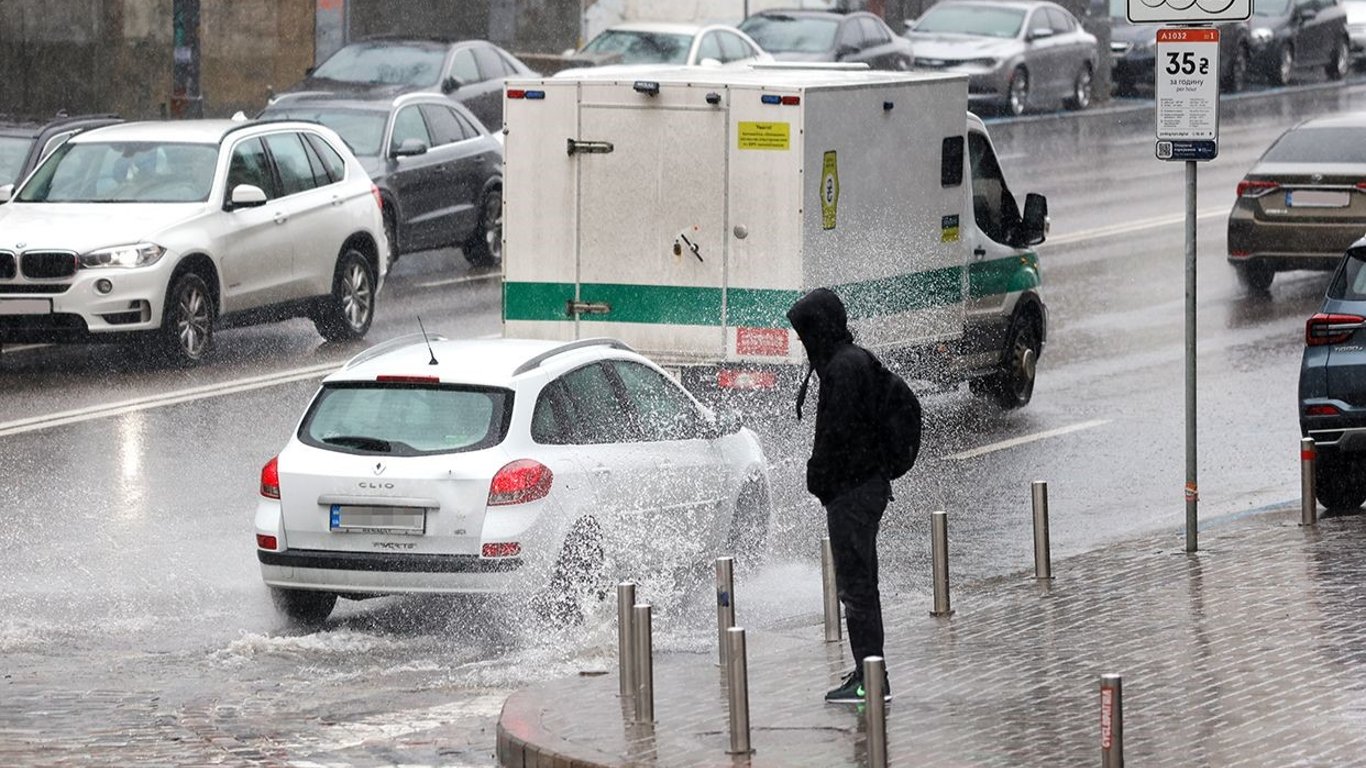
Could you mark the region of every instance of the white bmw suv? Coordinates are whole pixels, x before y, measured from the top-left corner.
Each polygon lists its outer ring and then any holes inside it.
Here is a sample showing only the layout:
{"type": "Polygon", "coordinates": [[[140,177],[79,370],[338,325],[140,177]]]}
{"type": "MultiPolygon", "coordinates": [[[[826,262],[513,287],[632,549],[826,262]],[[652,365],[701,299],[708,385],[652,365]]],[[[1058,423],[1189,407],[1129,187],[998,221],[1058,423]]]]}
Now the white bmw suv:
{"type": "Polygon", "coordinates": [[[566,343],[509,339],[456,341],[403,338],[366,350],[325,379],[284,450],[263,467],[255,522],[257,551],[263,577],[279,610],[298,623],[319,624],[330,614],[339,596],[357,599],[395,593],[525,592],[535,606],[578,610],[578,600],[620,576],[695,571],[721,552],[757,552],[767,531],[770,513],[768,474],[758,437],[733,417],[717,417],[655,365],[616,340],[594,339],[566,343]]]}
{"type": "Polygon", "coordinates": [[[174,363],[195,364],[211,349],[215,326],[306,316],[327,340],[351,340],[366,335],[389,260],[377,190],[343,141],[331,130],[313,123],[192,120],[118,124],[77,134],[52,153],[19,188],[0,186],[0,335],[0,342],[37,341],[57,342],[136,338],[153,341],[174,363]]]}

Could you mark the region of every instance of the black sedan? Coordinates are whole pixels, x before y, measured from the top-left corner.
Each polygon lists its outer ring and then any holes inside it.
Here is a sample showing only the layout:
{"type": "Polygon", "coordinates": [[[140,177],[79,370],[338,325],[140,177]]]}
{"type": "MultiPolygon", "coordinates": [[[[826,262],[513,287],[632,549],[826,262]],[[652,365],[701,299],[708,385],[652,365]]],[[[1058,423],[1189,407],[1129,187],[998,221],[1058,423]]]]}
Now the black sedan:
{"type": "Polygon", "coordinates": [[[1275,85],[1287,84],[1299,70],[1322,68],[1330,79],[1339,80],[1345,77],[1350,67],[1350,42],[1347,29],[1346,10],[1337,0],[1256,0],[1251,21],[1252,70],[1275,85]]]}
{"type": "Polygon", "coordinates": [[[346,45],[318,66],[308,71],[306,78],[281,93],[320,92],[382,98],[415,91],[442,93],[465,106],[493,131],[501,131],[503,82],[511,77],[536,77],[537,73],[511,54],[487,41],[471,40],[453,42],[400,38],[373,38],[346,45]]]}
{"type": "Polygon", "coordinates": [[[461,246],[466,258],[475,266],[497,266],[501,261],[502,223],[501,195],[503,160],[501,144],[470,111],[438,94],[418,93],[367,99],[332,95],[303,93],[279,98],[260,115],[261,119],[290,119],[316,121],[336,131],[347,143],[378,188],[391,255],[450,246],[461,246]]]}
{"type": "Polygon", "coordinates": [[[39,162],[74,134],[87,129],[120,122],[120,118],[112,113],[75,116],[60,115],[50,120],[0,119],[0,185],[16,184],[28,175],[39,162]]]}
{"type": "Polygon", "coordinates": [[[910,70],[913,64],[912,45],[906,38],[894,34],[882,19],[871,13],[862,12],[846,13],[798,10],[764,11],[747,18],[738,26],[778,61],[814,61],[866,63],[873,69],[894,70],[910,70]]]}

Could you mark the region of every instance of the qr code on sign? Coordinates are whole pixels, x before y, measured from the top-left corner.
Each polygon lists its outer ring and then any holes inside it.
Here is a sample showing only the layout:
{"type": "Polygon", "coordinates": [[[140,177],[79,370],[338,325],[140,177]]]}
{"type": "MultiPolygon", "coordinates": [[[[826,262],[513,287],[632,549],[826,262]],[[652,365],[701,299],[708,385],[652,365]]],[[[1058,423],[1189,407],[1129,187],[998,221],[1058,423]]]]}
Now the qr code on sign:
{"type": "Polygon", "coordinates": [[[1171,159],[1173,154],[1173,144],[1169,141],[1158,141],[1156,147],[1156,154],[1158,159],[1171,159]]]}

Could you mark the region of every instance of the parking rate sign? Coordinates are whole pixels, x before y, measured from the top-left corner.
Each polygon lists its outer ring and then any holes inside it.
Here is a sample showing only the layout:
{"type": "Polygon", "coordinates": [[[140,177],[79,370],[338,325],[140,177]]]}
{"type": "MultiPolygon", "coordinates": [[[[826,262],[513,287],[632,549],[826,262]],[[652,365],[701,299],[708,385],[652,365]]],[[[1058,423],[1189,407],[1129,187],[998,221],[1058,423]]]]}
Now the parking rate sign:
{"type": "Polygon", "coordinates": [[[1219,30],[1212,28],[1174,28],[1158,30],[1155,69],[1156,129],[1156,156],[1163,160],[1210,160],[1217,156],[1219,89],[1219,30]]]}

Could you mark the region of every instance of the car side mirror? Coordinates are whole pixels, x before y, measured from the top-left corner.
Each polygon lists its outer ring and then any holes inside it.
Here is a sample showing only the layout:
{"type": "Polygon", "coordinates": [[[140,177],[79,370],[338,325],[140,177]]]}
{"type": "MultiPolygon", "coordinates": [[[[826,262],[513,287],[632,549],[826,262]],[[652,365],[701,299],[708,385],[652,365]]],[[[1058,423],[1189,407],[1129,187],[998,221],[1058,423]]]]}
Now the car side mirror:
{"type": "Polygon", "coordinates": [[[707,439],[715,439],[738,432],[744,426],[742,414],[734,407],[722,405],[717,407],[709,420],[705,425],[703,430],[707,439]]]}
{"type": "Polygon", "coordinates": [[[711,57],[706,57],[699,60],[698,65],[702,67],[711,68],[718,68],[722,66],[722,62],[718,59],[711,57]]]}
{"type": "Polygon", "coordinates": [[[1054,32],[1052,28],[1036,28],[1029,31],[1028,38],[1031,42],[1036,40],[1048,38],[1053,36],[1054,32]]]}
{"type": "Polygon", "coordinates": [[[419,139],[413,138],[407,138],[400,145],[390,153],[393,158],[416,156],[425,154],[429,148],[427,144],[419,139]]]}
{"type": "Polygon", "coordinates": [[[7,184],[0,187],[0,204],[6,203],[12,198],[15,186],[12,184],[7,184]]]}
{"type": "Polygon", "coordinates": [[[441,88],[442,92],[447,94],[452,93],[460,89],[463,85],[463,83],[460,79],[453,76],[448,76],[442,81],[441,88]]]}
{"type": "Polygon", "coordinates": [[[1021,227],[1022,245],[1031,246],[1043,243],[1048,233],[1049,223],[1046,196],[1035,193],[1027,193],[1021,227]]]}
{"type": "Polygon", "coordinates": [[[261,188],[248,184],[239,184],[231,190],[229,210],[259,207],[265,205],[267,201],[267,196],[261,188]]]}
{"type": "Polygon", "coordinates": [[[1317,10],[1310,8],[1297,9],[1297,19],[1301,24],[1315,19],[1318,14],[1317,10]]]}
{"type": "Polygon", "coordinates": [[[836,59],[839,60],[858,53],[860,49],[852,45],[845,44],[839,46],[836,51],[836,59]]]}

